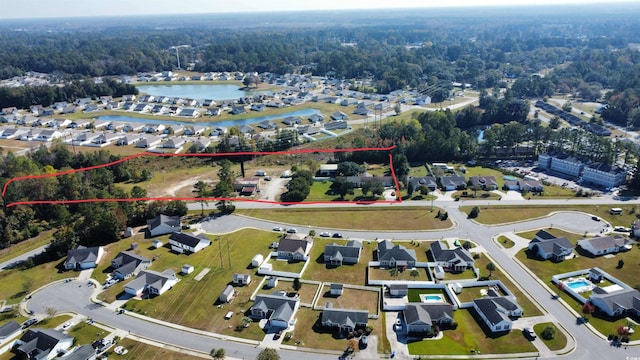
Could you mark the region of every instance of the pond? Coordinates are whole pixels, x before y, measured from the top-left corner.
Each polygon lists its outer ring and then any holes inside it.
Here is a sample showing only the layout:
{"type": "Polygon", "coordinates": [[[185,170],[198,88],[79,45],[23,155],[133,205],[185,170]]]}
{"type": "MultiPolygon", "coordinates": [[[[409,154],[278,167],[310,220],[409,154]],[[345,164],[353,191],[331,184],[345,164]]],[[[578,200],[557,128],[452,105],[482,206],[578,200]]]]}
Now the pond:
{"type": "Polygon", "coordinates": [[[106,120],[111,121],[155,124],[183,125],[187,124],[218,127],[230,127],[255,124],[266,120],[271,121],[285,118],[290,116],[306,118],[314,114],[320,114],[321,112],[315,109],[303,109],[281,114],[243,119],[219,121],[201,121],[193,122],[189,121],[152,119],[117,115],[101,116],[94,118],[102,121],[106,120]]]}
{"type": "Polygon", "coordinates": [[[241,90],[238,84],[173,84],[169,85],[140,85],[136,86],[139,91],[149,95],[175,97],[195,99],[202,99],[225,100],[237,99],[249,95],[267,93],[264,91],[249,91],[241,90]]]}

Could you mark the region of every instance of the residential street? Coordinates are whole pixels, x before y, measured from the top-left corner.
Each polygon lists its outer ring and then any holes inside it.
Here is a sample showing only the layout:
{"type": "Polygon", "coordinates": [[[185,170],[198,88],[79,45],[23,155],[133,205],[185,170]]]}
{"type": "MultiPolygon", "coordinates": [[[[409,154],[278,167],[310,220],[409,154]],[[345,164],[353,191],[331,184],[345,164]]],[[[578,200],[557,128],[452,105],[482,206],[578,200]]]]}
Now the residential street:
{"type": "MultiPolygon", "coordinates": [[[[611,347],[607,341],[597,336],[586,326],[577,323],[577,314],[572,314],[557,300],[553,299],[546,285],[539,282],[514,259],[512,253],[498,246],[492,239],[496,235],[552,226],[575,232],[598,233],[605,223],[593,221],[589,215],[571,212],[560,212],[544,218],[514,224],[494,226],[481,225],[470,220],[457,209],[462,205],[487,205],[487,201],[437,201],[435,205],[446,209],[455,226],[447,230],[395,232],[339,230],[347,237],[368,239],[387,238],[398,240],[425,240],[443,238],[468,238],[483,248],[515,283],[547,312],[550,319],[554,319],[564,327],[577,343],[575,350],[561,357],[568,359],[600,358],[605,359],[624,359],[628,356],[640,356],[640,350],[636,345],[628,349],[611,347]]],[[[163,343],[205,352],[214,347],[225,347],[230,358],[254,358],[260,350],[256,345],[221,340],[219,336],[208,334],[181,330],[155,322],[149,322],[127,314],[117,315],[114,310],[91,303],[90,298],[93,288],[76,280],[69,283],[57,283],[37,292],[27,304],[28,309],[44,315],[46,307],[53,307],[60,311],[76,312],[112,327],[163,343]]],[[[296,226],[300,228],[308,228],[302,224],[288,224],[259,220],[237,215],[228,215],[210,219],[198,225],[206,232],[215,234],[226,233],[249,227],[271,231],[274,226],[296,226]]],[[[554,200],[532,201],[525,200],[490,202],[490,204],[612,204],[611,199],[594,199],[590,200],[554,200]]],[[[334,354],[322,354],[290,351],[280,348],[282,359],[308,359],[335,358],[334,354]]],[[[280,205],[256,203],[235,203],[240,208],[253,208],[260,212],[280,205]]],[[[430,206],[430,201],[413,201],[394,204],[366,205],[371,206],[430,206]]],[[[335,206],[334,204],[302,205],[298,207],[316,207],[335,206]]],[[[337,230],[313,227],[317,232],[337,230]]],[[[398,351],[396,358],[409,358],[398,351]]],[[[549,352],[541,352],[540,358],[550,356],[549,352]]],[[[190,207],[199,207],[199,204],[190,204],[190,207]]],[[[362,352],[361,357],[371,352],[362,352]]],[[[350,204],[345,206],[366,206],[350,204]]]]}

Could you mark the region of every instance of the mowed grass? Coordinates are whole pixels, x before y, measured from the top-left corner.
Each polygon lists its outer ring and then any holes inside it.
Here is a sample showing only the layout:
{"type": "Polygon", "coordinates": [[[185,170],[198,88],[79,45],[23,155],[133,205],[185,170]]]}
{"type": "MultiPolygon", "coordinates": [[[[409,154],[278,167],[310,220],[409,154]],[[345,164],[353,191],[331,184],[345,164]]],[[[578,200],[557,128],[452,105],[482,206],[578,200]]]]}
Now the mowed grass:
{"type": "MultiPolygon", "coordinates": [[[[638,219],[638,215],[640,215],[640,208],[636,205],[621,205],[614,204],[610,205],[548,205],[540,206],[532,205],[510,206],[499,205],[491,206],[479,206],[480,210],[479,216],[474,220],[480,223],[487,224],[497,224],[523,221],[531,219],[543,217],[557,211],[576,211],[585,213],[595,215],[609,222],[613,225],[627,226],[638,219]],[[611,207],[618,207],[623,209],[623,215],[611,215],[609,211],[611,207]]],[[[461,206],[460,211],[468,214],[474,206],[461,206]]]]}
{"type": "Polygon", "coordinates": [[[480,318],[473,309],[459,309],[454,312],[454,321],[458,322],[458,327],[454,330],[443,330],[443,339],[435,340],[425,340],[408,343],[408,347],[410,355],[461,355],[484,354],[507,354],[527,352],[532,352],[536,351],[535,346],[523,336],[520,331],[514,330],[507,333],[500,333],[497,335],[489,332],[485,325],[478,322],[480,318]]]}
{"type": "Polygon", "coordinates": [[[68,332],[70,336],[74,336],[75,344],[91,344],[95,341],[103,338],[110,333],[95,326],[89,324],[85,322],[81,322],[73,326],[68,332]]]}
{"type": "Polygon", "coordinates": [[[499,236],[496,240],[499,245],[503,247],[508,249],[513,247],[515,244],[513,241],[505,236],[499,236]]]}
{"type": "MultiPolygon", "coordinates": [[[[312,303],[318,288],[318,284],[306,283],[302,280],[300,289],[297,291],[301,303],[310,304],[312,303]]],[[[289,293],[296,292],[293,286],[293,282],[283,279],[279,279],[277,286],[272,288],[268,288],[266,282],[258,292],[258,294],[271,294],[277,291],[283,291],[289,293]]],[[[257,281],[261,281],[261,278],[258,278],[257,281]]]]}
{"type": "MultiPolygon", "coordinates": [[[[544,231],[553,235],[556,237],[565,237],[574,244],[579,240],[584,238],[583,234],[578,234],[570,232],[555,228],[545,228],[544,231]]],[[[539,230],[534,230],[530,231],[517,233],[517,235],[526,239],[533,239],[539,230]]]]}
{"type": "MultiPolygon", "coordinates": [[[[264,336],[264,332],[255,323],[240,333],[234,330],[241,322],[243,315],[252,304],[249,298],[258,285],[261,278],[255,274],[256,270],[249,267],[252,257],[258,253],[266,256],[269,252],[268,245],[279,238],[276,233],[248,229],[212,238],[212,245],[198,253],[190,255],[172,253],[169,248],[149,249],[151,239],[138,240],[138,254],[151,258],[154,255],[159,255],[150,268],[157,271],[171,268],[178,272],[183,264],[192,264],[196,270],[187,276],[177,275],[181,279],[175,287],[161,296],[142,300],[131,300],[125,305],[128,310],[163,320],[195,328],[233,336],[238,336],[258,340],[264,336]],[[231,304],[218,305],[217,301],[221,292],[231,281],[234,273],[249,273],[252,277],[252,283],[248,286],[234,288],[239,293],[231,304]],[[210,272],[199,281],[194,279],[204,268],[211,268],[210,272]],[[224,315],[231,310],[235,315],[231,320],[225,320],[224,315]]],[[[108,248],[106,258],[109,262],[120,249],[125,249],[130,246],[122,241],[117,246],[108,248]]],[[[106,273],[110,271],[107,266],[102,265],[102,271],[106,273]]]]}
{"type": "Polygon", "coordinates": [[[17,268],[0,271],[0,299],[6,300],[8,305],[19,303],[28,293],[37,289],[49,283],[69,277],[76,277],[79,273],[67,272],[61,272],[63,259],[38,265],[24,270],[17,268]]]}
{"type": "MultiPolygon", "coordinates": [[[[529,258],[528,253],[526,249],[519,252],[516,256],[518,259],[551,288],[556,288],[551,282],[552,275],[583,269],[589,269],[593,267],[598,267],[628,285],[634,287],[638,285],[638,279],[637,272],[630,270],[630,267],[640,263],[640,250],[637,245],[629,251],[620,253],[611,258],[600,257],[592,258],[580,254],[576,257],[556,263],[549,261],[543,261],[536,258],[529,258]],[[621,269],[617,268],[618,260],[624,260],[625,266],[621,269]]],[[[616,318],[612,319],[605,315],[595,312],[589,319],[589,323],[606,336],[611,333],[615,334],[618,326],[626,325],[627,320],[624,318],[616,318]]],[[[578,314],[582,314],[582,305],[572,297],[563,291],[556,290],[556,293],[568,303],[578,314]]],[[[633,334],[632,340],[637,339],[637,335],[633,334]]]]}
{"type": "Polygon", "coordinates": [[[363,310],[367,310],[371,314],[378,314],[380,306],[380,301],[379,297],[380,293],[378,289],[364,290],[345,287],[341,296],[335,296],[330,294],[330,285],[325,285],[322,289],[316,306],[325,306],[328,302],[332,303],[334,308],[363,310]]]}
{"type": "MultiPolygon", "coordinates": [[[[184,353],[178,352],[136,341],[125,338],[120,340],[117,345],[122,346],[128,351],[127,354],[121,355],[116,355],[113,351],[113,347],[105,354],[110,358],[115,358],[123,360],[152,359],[175,360],[202,360],[202,357],[194,356],[184,353]]],[[[230,353],[232,349],[227,347],[225,352],[230,353]]]]}
{"type": "Polygon", "coordinates": [[[534,325],[533,329],[539,337],[550,350],[555,351],[562,350],[566,346],[567,342],[566,336],[560,331],[556,325],[550,322],[541,323],[534,325]],[[548,327],[552,327],[556,330],[554,338],[549,340],[545,339],[541,336],[542,332],[548,327]]]}
{"type": "Polygon", "coordinates": [[[4,249],[0,250],[0,262],[3,262],[9,260],[27,252],[34,250],[42,246],[48,245],[53,238],[52,236],[55,230],[48,230],[40,233],[34,237],[12,245],[4,249]]]}
{"type": "MultiPolygon", "coordinates": [[[[374,199],[370,197],[373,195],[369,192],[366,198],[363,196],[361,189],[353,189],[353,195],[347,194],[343,199],[338,195],[329,195],[328,192],[332,183],[331,181],[320,181],[318,182],[314,182],[310,190],[309,194],[305,200],[306,202],[317,201],[354,201],[366,199],[366,200],[370,200],[374,199]]],[[[383,196],[379,196],[377,200],[384,200],[383,196]]]]}
{"type": "Polygon", "coordinates": [[[302,278],[316,281],[331,282],[359,285],[365,285],[366,279],[367,263],[373,260],[373,252],[376,248],[376,243],[372,241],[364,241],[359,260],[357,264],[349,265],[342,265],[337,267],[331,266],[327,266],[324,262],[324,250],[326,245],[334,243],[340,244],[344,244],[347,240],[315,238],[309,257],[309,262],[302,278]]]}
{"type": "Polygon", "coordinates": [[[405,231],[416,230],[443,229],[453,226],[450,220],[441,221],[434,216],[440,208],[434,208],[434,212],[430,212],[428,208],[420,207],[404,207],[400,208],[388,207],[384,211],[380,208],[365,208],[333,209],[319,208],[297,209],[272,209],[262,212],[257,212],[250,210],[236,209],[237,214],[250,216],[266,220],[280,222],[285,218],[287,223],[303,226],[322,227],[340,229],[393,230],[401,230],[405,231]]]}

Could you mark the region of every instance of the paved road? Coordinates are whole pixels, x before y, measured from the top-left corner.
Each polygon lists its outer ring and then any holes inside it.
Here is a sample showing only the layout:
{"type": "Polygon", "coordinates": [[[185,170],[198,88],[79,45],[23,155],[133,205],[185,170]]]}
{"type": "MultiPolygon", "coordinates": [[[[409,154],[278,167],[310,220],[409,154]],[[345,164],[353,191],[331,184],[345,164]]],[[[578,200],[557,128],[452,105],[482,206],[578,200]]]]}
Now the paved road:
{"type": "Polygon", "coordinates": [[[43,252],[47,245],[45,245],[33,250],[17,256],[0,264],[0,271],[13,268],[29,258],[37,255],[43,252]]]}

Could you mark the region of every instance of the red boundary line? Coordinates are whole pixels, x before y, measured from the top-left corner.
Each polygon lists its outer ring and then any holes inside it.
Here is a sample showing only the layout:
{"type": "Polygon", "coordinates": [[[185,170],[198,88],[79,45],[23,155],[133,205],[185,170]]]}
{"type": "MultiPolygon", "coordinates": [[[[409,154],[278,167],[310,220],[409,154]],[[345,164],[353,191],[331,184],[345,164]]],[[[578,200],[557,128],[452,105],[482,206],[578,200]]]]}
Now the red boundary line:
{"type": "MultiPolygon", "coordinates": [[[[395,148],[395,146],[381,148],[359,148],[337,149],[306,149],[276,152],[237,152],[231,153],[199,154],[177,154],[155,153],[146,152],[128,156],[121,159],[104,164],[76,169],[72,169],[49,174],[33,175],[29,175],[12,178],[5,182],[2,192],[3,199],[9,185],[14,182],[29,179],[39,179],[53,177],[107,167],[121,163],[135,158],[147,156],[158,157],[218,157],[252,155],[290,155],[308,153],[325,153],[348,152],[375,151],[389,151],[395,148]]],[[[69,200],[45,200],[19,201],[8,204],[6,206],[46,204],[52,205],[57,204],[74,204],[96,202],[122,202],[145,201],[170,201],[174,200],[191,201],[218,201],[223,200],[286,205],[307,204],[341,204],[352,203],[365,204],[402,202],[399,185],[395,173],[392,154],[389,154],[389,164],[393,180],[396,188],[397,200],[369,201],[326,201],[304,202],[284,202],[236,198],[194,198],[190,197],[186,198],[155,198],[151,197],[143,198],[104,198],[69,200]]]]}

